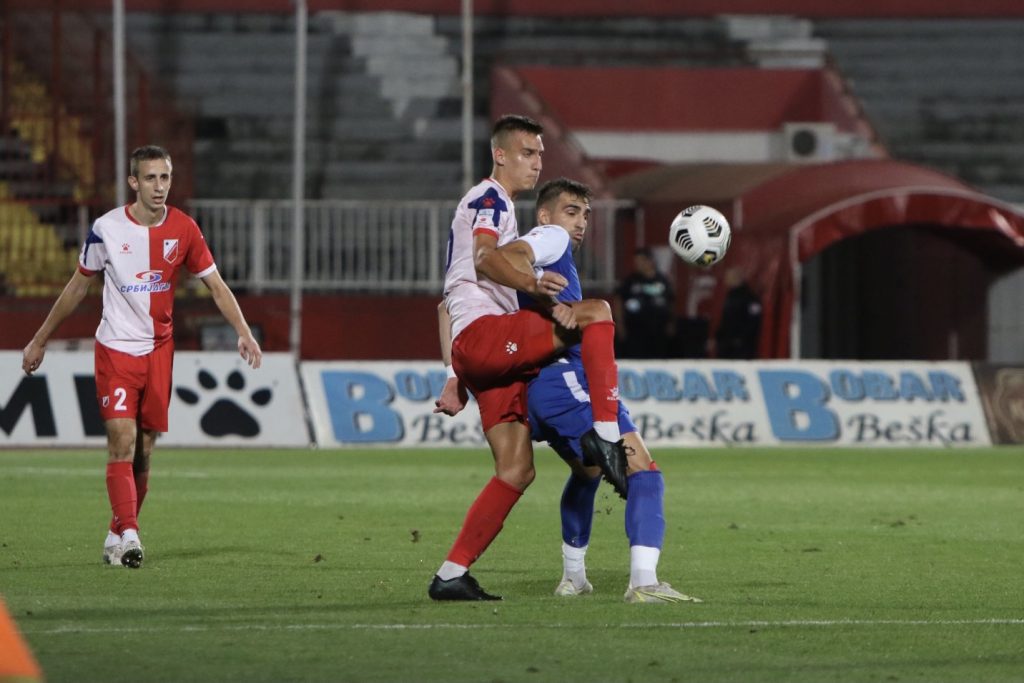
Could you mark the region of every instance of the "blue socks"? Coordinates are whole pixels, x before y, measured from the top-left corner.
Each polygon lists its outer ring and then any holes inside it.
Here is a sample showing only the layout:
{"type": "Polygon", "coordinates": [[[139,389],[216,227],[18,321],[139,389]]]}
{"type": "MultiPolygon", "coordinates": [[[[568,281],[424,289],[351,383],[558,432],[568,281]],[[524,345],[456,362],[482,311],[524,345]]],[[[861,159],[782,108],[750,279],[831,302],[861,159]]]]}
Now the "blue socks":
{"type": "Polygon", "coordinates": [[[628,496],[625,509],[625,530],[631,546],[641,546],[662,549],[665,530],[665,521],[663,509],[664,483],[662,472],[658,470],[636,472],[628,477],[628,496]]]}
{"type": "MultiPolygon", "coordinates": [[[[628,477],[629,493],[625,508],[625,528],[630,546],[642,546],[662,549],[666,525],[663,510],[664,482],[662,472],[658,470],[636,472],[628,477]]],[[[570,475],[564,488],[560,505],[563,541],[569,546],[580,548],[588,545],[592,527],[595,496],[601,481],[600,477],[587,480],[570,475]]]]}
{"type": "Polygon", "coordinates": [[[561,513],[563,541],[568,545],[577,548],[588,546],[592,527],[595,496],[601,481],[600,476],[589,480],[570,475],[563,490],[560,507],[561,513]]]}

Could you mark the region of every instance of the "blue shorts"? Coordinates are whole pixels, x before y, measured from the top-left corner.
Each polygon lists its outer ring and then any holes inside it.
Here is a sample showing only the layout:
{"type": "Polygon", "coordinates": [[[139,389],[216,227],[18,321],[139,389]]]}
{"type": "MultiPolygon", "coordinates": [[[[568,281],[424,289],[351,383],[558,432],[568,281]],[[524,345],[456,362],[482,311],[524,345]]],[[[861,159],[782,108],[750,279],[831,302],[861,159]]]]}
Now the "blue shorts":
{"type": "MultiPolygon", "coordinates": [[[[582,452],[579,441],[582,435],[593,428],[593,417],[585,375],[581,363],[559,361],[544,367],[528,386],[528,410],[531,429],[531,438],[535,441],[546,441],[564,460],[582,460],[582,452]]],[[[622,401],[618,405],[618,420],[620,433],[624,434],[638,431],[622,401]]]]}

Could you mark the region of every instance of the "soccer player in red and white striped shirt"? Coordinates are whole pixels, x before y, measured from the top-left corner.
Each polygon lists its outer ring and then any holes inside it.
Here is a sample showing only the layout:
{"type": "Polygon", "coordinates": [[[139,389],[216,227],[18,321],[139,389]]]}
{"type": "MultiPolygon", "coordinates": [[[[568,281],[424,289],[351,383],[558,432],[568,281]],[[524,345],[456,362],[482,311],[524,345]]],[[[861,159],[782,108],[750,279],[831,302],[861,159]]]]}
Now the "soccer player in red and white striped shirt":
{"type": "MultiPolygon", "coordinates": [[[[485,592],[468,570],[498,534],[507,516],[535,476],[527,412],[527,380],[570,345],[581,343],[582,364],[589,384],[594,428],[582,436],[581,443],[589,461],[599,466],[622,497],[626,497],[626,454],[617,423],[618,399],[617,370],[613,349],[614,326],[609,305],[602,300],[587,300],[564,304],[553,299],[568,283],[562,275],[553,272],[527,273],[516,269],[497,249],[519,239],[512,200],[516,194],[534,189],[542,167],[542,126],[528,117],[506,114],[492,128],[492,175],[466,193],[456,211],[449,237],[444,307],[451,320],[451,340],[443,340],[443,348],[451,347],[451,374],[445,391],[471,390],[478,401],[482,428],[493,454],[495,474],[471,505],[456,540],[427,590],[433,600],[497,600],[501,597],[485,592]],[[544,310],[519,309],[517,290],[538,298],[544,310]]],[[[531,264],[543,257],[528,245],[531,264]]],[[[563,243],[553,256],[557,258],[566,247],[563,243]]],[[[447,323],[440,333],[447,335],[447,323]]]]}
{"type": "Polygon", "coordinates": [[[139,537],[138,513],[147,492],[150,456],[158,433],[167,431],[173,360],[172,315],[177,273],[183,267],[203,280],[222,315],[238,334],[238,352],[254,369],[260,366],[262,354],[232,292],[222,279],[197,224],[189,216],[166,203],[172,180],[172,161],[167,151],[157,146],[143,146],[131,153],[129,183],[137,195],[134,203],[114,209],[96,220],[82,248],[77,269],[23,354],[23,369],[28,375],[40,368],[49,338],[84,298],[93,275],[104,272],[102,319],[96,333],[95,364],[97,398],[108,436],[107,492],[113,515],[104,547],[104,562],[138,569],[143,562],[143,549],[139,537]]]}

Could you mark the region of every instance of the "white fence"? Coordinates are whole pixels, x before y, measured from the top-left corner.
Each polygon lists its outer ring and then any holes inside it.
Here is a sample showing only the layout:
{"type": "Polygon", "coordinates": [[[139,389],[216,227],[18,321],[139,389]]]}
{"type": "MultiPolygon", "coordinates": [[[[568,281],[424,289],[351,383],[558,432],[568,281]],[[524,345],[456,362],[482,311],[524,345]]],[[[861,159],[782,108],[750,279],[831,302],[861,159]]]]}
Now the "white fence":
{"type": "MultiPolygon", "coordinates": [[[[312,200],[305,202],[305,272],[302,278],[304,290],[384,292],[440,292],[443,284],[447,240],[454,207],[453,201],[382,201],[312,200]]],[[[214,200],[192,200],[190,209],[204,233],[224,278],[234,287],[243,287],[252,292],[286,290],[291,283],[292,202],[283,200],[214,200]]],[[[584,248],[577,257],[584,288],[609,291],[615,287],[616,224],[622,219],[636,220],[638,211],[630,201],[597,200],[593,205],[593,217],[584,248]]],[[[534,225],[533,207],[516,209],[518,221],[523,233],[534,225]]]]}

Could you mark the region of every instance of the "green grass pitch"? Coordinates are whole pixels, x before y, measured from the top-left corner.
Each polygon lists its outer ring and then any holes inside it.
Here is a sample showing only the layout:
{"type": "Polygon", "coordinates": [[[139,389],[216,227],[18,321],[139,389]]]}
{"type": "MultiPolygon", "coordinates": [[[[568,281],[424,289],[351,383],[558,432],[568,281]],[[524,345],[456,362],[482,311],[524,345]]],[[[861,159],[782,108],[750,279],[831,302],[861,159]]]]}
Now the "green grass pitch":
{"type": "Polygon", "coordinates": [[[567,469],[547,448],[537,450],[538,476],[474,571],[484,587],[505,597],[501,603],[434,604],[425,589],[452,541],[470,502],[492,472],[486,451],[159,451],[154,456],[150,492],[141,519],[147,562],[141,571],[104,567],[99,559],[108,516],[101,451],[0,451],[0,592],[51,681],[554,681],[1023,681],[1024,669],[1024,449],[955,450],[662,450],[655,454],[666,475],[667,538],[658,575],[705,604],[627,605],[621,600],[628,578],[628,550],[622,522],[624,505],[602,484],[587,563],[596,594],[568,600],[551,595],[561,571],[558,499],[567,469]]]}

